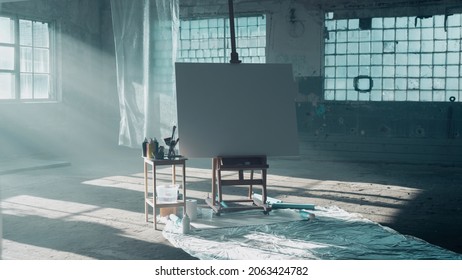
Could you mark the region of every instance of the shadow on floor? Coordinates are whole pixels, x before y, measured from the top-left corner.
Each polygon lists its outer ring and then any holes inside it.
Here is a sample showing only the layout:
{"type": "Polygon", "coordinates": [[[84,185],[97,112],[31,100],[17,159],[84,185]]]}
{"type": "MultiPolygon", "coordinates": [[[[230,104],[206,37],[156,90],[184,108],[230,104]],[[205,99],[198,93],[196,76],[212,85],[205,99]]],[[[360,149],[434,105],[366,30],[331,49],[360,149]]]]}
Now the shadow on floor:
{"type": "MultiPolygon", "coordinates": [[[[173,248],[165,244],[154,242],[150,242],[123,236],[123,232],[112,227],[90,222],[76,221],[46,218],[39,216],[30,215],[26,216],[3,215],[4,239],[35,246],[52,249],[52,250],[68,252],[88,257],[94,259],[122,259],[129,260],[152,259],[194,259],[181,249],[173,248]]],[[[26,254],[23,259],[29,259],[26,254]]]]}

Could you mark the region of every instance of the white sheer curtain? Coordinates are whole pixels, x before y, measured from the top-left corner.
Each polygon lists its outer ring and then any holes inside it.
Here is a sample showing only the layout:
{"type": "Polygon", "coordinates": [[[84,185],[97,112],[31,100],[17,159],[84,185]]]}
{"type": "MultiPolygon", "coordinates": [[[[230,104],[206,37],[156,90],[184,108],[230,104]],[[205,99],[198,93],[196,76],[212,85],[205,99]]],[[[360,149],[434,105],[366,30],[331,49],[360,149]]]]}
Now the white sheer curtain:
{"type": "Polygon", "coordinates": [[[111,0],[112,20],[113,24],[116,53],[118,89],[121,120],[120,119],[119,145],[138,147],[146,136],[161,139],[170,135],[172,127],[177,122],[174,66],[176,60],[179,25],[179,0],[111,0]]]}

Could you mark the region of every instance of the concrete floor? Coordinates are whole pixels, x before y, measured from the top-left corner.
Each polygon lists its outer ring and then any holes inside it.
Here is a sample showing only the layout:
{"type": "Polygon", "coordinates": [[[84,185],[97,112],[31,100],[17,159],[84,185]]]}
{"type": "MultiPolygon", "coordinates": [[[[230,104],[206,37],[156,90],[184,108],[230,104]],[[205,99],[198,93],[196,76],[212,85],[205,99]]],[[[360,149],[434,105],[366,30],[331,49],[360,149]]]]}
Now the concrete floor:
{"type": "MultiPolygon", "coordinates": [[[[119,148],[98,158],[83,155],[63,161],[38,161],[34,164],[29,160],[22,158],[0,163],[3,227],[3,259],[193,259],[179,248],[172,247],[163,237],[161,231],[154,231],[152,224],[144,222],[143,185],[143,166],[138,150],[119,148]]],[[[298,159],[269,159],[268,195],[288,202],[309,203],[324,206],[334,205],[390,227],[404,234],[412,235],[455,252],[462,253],[462,173],[460,168],[432,166],[338,162],[311,160],[303,156],[298,159]]],[[[198,199],[201,204],[210,192],[211,170],[211,159],[196,159],[187,161],[187,177],[188,197],[198,199]]],[[[240,195],[244,190],[237,188],[227,188],[229,196],[240,195]]],[[[161,169],[161,180],[168,180],[170,176],[168,169],[161,169]]]]}

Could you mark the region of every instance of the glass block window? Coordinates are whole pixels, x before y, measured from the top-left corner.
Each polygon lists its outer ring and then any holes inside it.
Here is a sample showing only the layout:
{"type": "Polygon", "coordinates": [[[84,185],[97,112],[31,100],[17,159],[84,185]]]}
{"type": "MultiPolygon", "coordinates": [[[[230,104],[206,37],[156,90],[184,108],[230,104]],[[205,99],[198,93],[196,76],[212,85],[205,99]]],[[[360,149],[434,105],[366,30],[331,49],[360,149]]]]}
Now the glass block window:
{"type": "Polygon", "coordinates": [[[455,98],[456,102],[462,100],[461,55],[461,44],[462,16],[458,13],[445,18],[444,14],[430,17],[402,17],[359,19],[334,19],[332,13],[327,13],[325,23],[327,32],[325,43],[324,68],[325,72],[324,95],[326,100],[351,101],[448,101],[455,98]]]}
{"type": "Polygon", "coordinates": [[[51,63],[50,28],[49,23],[8,17],[0,17],[0,100],[48,100],[53,99],[51,81],[51,63]]]}
{"type": "MultiPolygon", "coordinates": [[[[229,22],[229,18],[212,18],[206,19],[180,20],[180,44],[178,61],[183,62],[208,62],[219,63],[230,62],[231,47],[229,22]]],[[[262,16],[244,17],[238,17],[235,19],[236,41],[236,50],[239,55],[239,59],[244,63],[265,63],[266,59],[266,18],[263,14],[262,16]]]]}

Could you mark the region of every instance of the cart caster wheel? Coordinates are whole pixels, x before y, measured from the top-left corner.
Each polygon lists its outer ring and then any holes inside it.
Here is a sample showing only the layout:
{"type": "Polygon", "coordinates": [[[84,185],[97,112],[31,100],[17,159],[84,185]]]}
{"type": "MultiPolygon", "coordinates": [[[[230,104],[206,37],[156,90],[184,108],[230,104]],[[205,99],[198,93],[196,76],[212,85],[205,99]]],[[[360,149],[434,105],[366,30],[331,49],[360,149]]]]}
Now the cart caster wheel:
{"type": "Polygon", "coordinates": [[[265,215],[269,215],[269,211],[263,211],[264,216],[265,215]]]}
{"type": "Polygon", "coordinates": [[[215,216],[220,216],[222,214],[220,213],[215,213],[215,216]]]}

